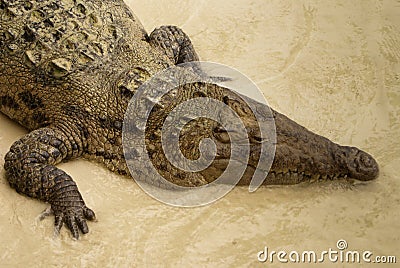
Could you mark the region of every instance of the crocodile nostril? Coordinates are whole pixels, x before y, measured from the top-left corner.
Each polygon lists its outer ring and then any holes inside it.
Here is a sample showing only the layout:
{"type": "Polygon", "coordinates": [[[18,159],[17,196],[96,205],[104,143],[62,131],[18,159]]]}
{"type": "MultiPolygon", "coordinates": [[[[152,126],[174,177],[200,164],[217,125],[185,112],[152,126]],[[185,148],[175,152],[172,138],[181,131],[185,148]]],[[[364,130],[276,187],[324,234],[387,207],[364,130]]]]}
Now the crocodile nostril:
{"type": "Polygon", "coordinates": [[[368,154],[362,151],[359,151],[356,156],[351,166],[355,166],[356,174],[354,174],[357,179],[364,180],[368,180],[373,179],[377,177],[379,172],[379,168],[377,162],[368,154]]]}
{"type": "Polygon", "coordinates": [[[366,154],[362,154],[360,157],[360,160],[362,164],[366,167],[373,167],[375,163],[375,161],[373,161],[371,157],[367,156],[366,154]]]}

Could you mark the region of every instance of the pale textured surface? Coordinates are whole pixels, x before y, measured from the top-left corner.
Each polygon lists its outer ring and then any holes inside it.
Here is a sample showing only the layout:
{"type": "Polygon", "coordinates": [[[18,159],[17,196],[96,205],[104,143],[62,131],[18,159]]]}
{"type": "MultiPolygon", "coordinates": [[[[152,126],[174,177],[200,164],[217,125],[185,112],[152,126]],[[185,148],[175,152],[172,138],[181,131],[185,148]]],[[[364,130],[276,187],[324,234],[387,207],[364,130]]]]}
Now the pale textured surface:
{"type": "MultiPolygon", "coordinates": [[[[53,220],[49,219],[39,223],[35,218],[47,205],[17,194],[5,181],[3,168],[0,174],[0,234],[2,242],[0,249],[0,265],[42,266],[52,264],[82,266],[127,266],[162,265],[243,266],[257,264],[256,253],[267,245],[271,250],[311,250],[322,251],[335,246],[337,239],[346,239],[351,250],[371,250],[376,255],[395,255],[400,245],[399,222],[400,206],[399,185],[400,145],[398,141],[400,134],[400,40],[399,1],[264,1],[260,0],[210,1],[181,0],[173,1],[148,0],[145,4],[135,0],[129,3],[148,31],[162,24],[174,24],[182,27],[191,37],[202,60],[224,63],[240,70],[259,85],[271,106],[312,130],[342,144],[350,144],[364,149],[374,155],[380,164],[381,174],[377,181],[345,190],[339,184],[264,188],[250,195],[245,187],[237,189],[220,201],[210,206],[194,209],[172,208],[157,202],[145,195],[133,181],[111,173],[101,166],[81,160],[61,165],[75,179],[88,205],[96,211],[99,222],[89,223],[90,233],[77,242],[72,241],[67,230],[63,230],[59,239],[52,239],[53,220]]],[[[10,145],[26,132],[1,115],[0,120],[0,165],[10,145]]]]}

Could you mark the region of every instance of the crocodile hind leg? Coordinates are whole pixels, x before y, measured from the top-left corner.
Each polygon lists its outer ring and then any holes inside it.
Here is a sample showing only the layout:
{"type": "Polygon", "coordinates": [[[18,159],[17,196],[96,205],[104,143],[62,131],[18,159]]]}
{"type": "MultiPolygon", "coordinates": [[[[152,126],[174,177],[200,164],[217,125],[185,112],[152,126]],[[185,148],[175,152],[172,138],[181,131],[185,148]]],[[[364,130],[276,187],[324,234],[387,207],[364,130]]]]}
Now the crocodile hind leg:
{"type": "Polygon", "coordinates": [[[175,26],[163,26],[156,29],[150,34],[150,38],[149,42],[154,45],[162,49],[170,59],[173,62],[177,65],[177,64],[194,61],[198,61],[199,58],[193,46],[191,41],[187,35],[179,28],[175,26]]]}
{"type": "Polygon", "coordinates": [[[79,228],[83,234],[89,232],[86,220],[94,220],[95,216],[94,212],[86,206],[76,184],[68,174],[54,166],[64,160],[79,156],[83,149],[83,144],[77,135],[66,135],[69,131],[62,128],[55,128],[45,127],[33,131],[23,137],[12,145],[5,158],[5,165],[6,175],[11,187],[15,188],[17,192],[22,193],[28,196],[47,202],[51,204],[51,210],[55,216],[55,229],[58,233],[64,222],[72,233],[74,238],[79,238],[79,228]]]}

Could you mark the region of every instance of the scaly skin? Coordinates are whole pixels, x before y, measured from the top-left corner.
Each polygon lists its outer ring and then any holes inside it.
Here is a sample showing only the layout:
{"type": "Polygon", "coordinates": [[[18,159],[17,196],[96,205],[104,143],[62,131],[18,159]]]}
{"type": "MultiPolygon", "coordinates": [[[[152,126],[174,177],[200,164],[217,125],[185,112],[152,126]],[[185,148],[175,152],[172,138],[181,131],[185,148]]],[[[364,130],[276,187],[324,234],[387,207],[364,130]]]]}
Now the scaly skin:
{"type": "MultiPolygon", "coordinates": [[[[156,73],[175,64],[199,60],[189,39],[178,27],[163,26],[148,36],[122,0],[68,0],[42,1],[0,0],[0,111],[25,127],[31,132],[12,145],[5,158],[6,176],[11,186],[21,193],[50,203],[54,214],[57,232],[65,222],[75,238],[89,230],[85,221],[95,219],[94,211],[87,208],[75,183],[70,176],[56,167],[58,163],[82,156],[102,162],[111,170],[124,174],[129,174],[123,155],[121,132],[123,119],[128,103],[138,87],[156,73]]],[[[273,111],[277,130],[277,143],[276,154],[271,170],[264,184],[292,184],[316,178],[350,177],[361,180],[375,179],[378,174],[378,165],[370,155],[356,148],[340,146],[305,129],[283,115],[273,111]]],[[[193,121],[182,130],[181,149],[188,158],[195,159],[198,154],[197,146],[201,139],[211,137],[217,145],[218,156],[209,168],[193,175],[181,173],[167,163],[161,149],[157,132],[167,114],[178,102],[166,96],[162,101],[165,108],[152,112],[146,134],[153,146],[152,160],[160,171],[169,180],[181,185],[200,185],[213,180],[223,171],[229,158],[229,144],[225,132],[214,121],[203,119],[193,121]]],[[[251,143],[251,156],[247,170],[240,183],[248,184],[260,156],[260,141],[254,115],[248,111],[244,99],[225,88],[211,84],[189,84],[177,89],[180,101],[202,95],[223,101],[237,111],[247,127],[251,143]]],[[[252,100],[245,100],[260,105],[252,100]]]]}

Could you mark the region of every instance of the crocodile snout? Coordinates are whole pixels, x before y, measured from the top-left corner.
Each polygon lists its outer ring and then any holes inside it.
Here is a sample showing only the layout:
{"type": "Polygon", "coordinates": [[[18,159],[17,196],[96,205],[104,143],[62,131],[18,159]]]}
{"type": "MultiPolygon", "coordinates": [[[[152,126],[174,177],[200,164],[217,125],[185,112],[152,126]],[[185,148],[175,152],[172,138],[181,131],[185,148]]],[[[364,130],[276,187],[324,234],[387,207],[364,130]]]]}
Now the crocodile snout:
{"type": "Polygon", "coordinates": [[[378,177],[379,173],[379,167],[377,162],[372,156],[365,152],[354,147],[343,147],[345,153],[344,154],[346,157],[344,162],[347,167],[349,172],[349,176],[353,178],[358,180],[365,181],[372,180],[378,177]]]}

